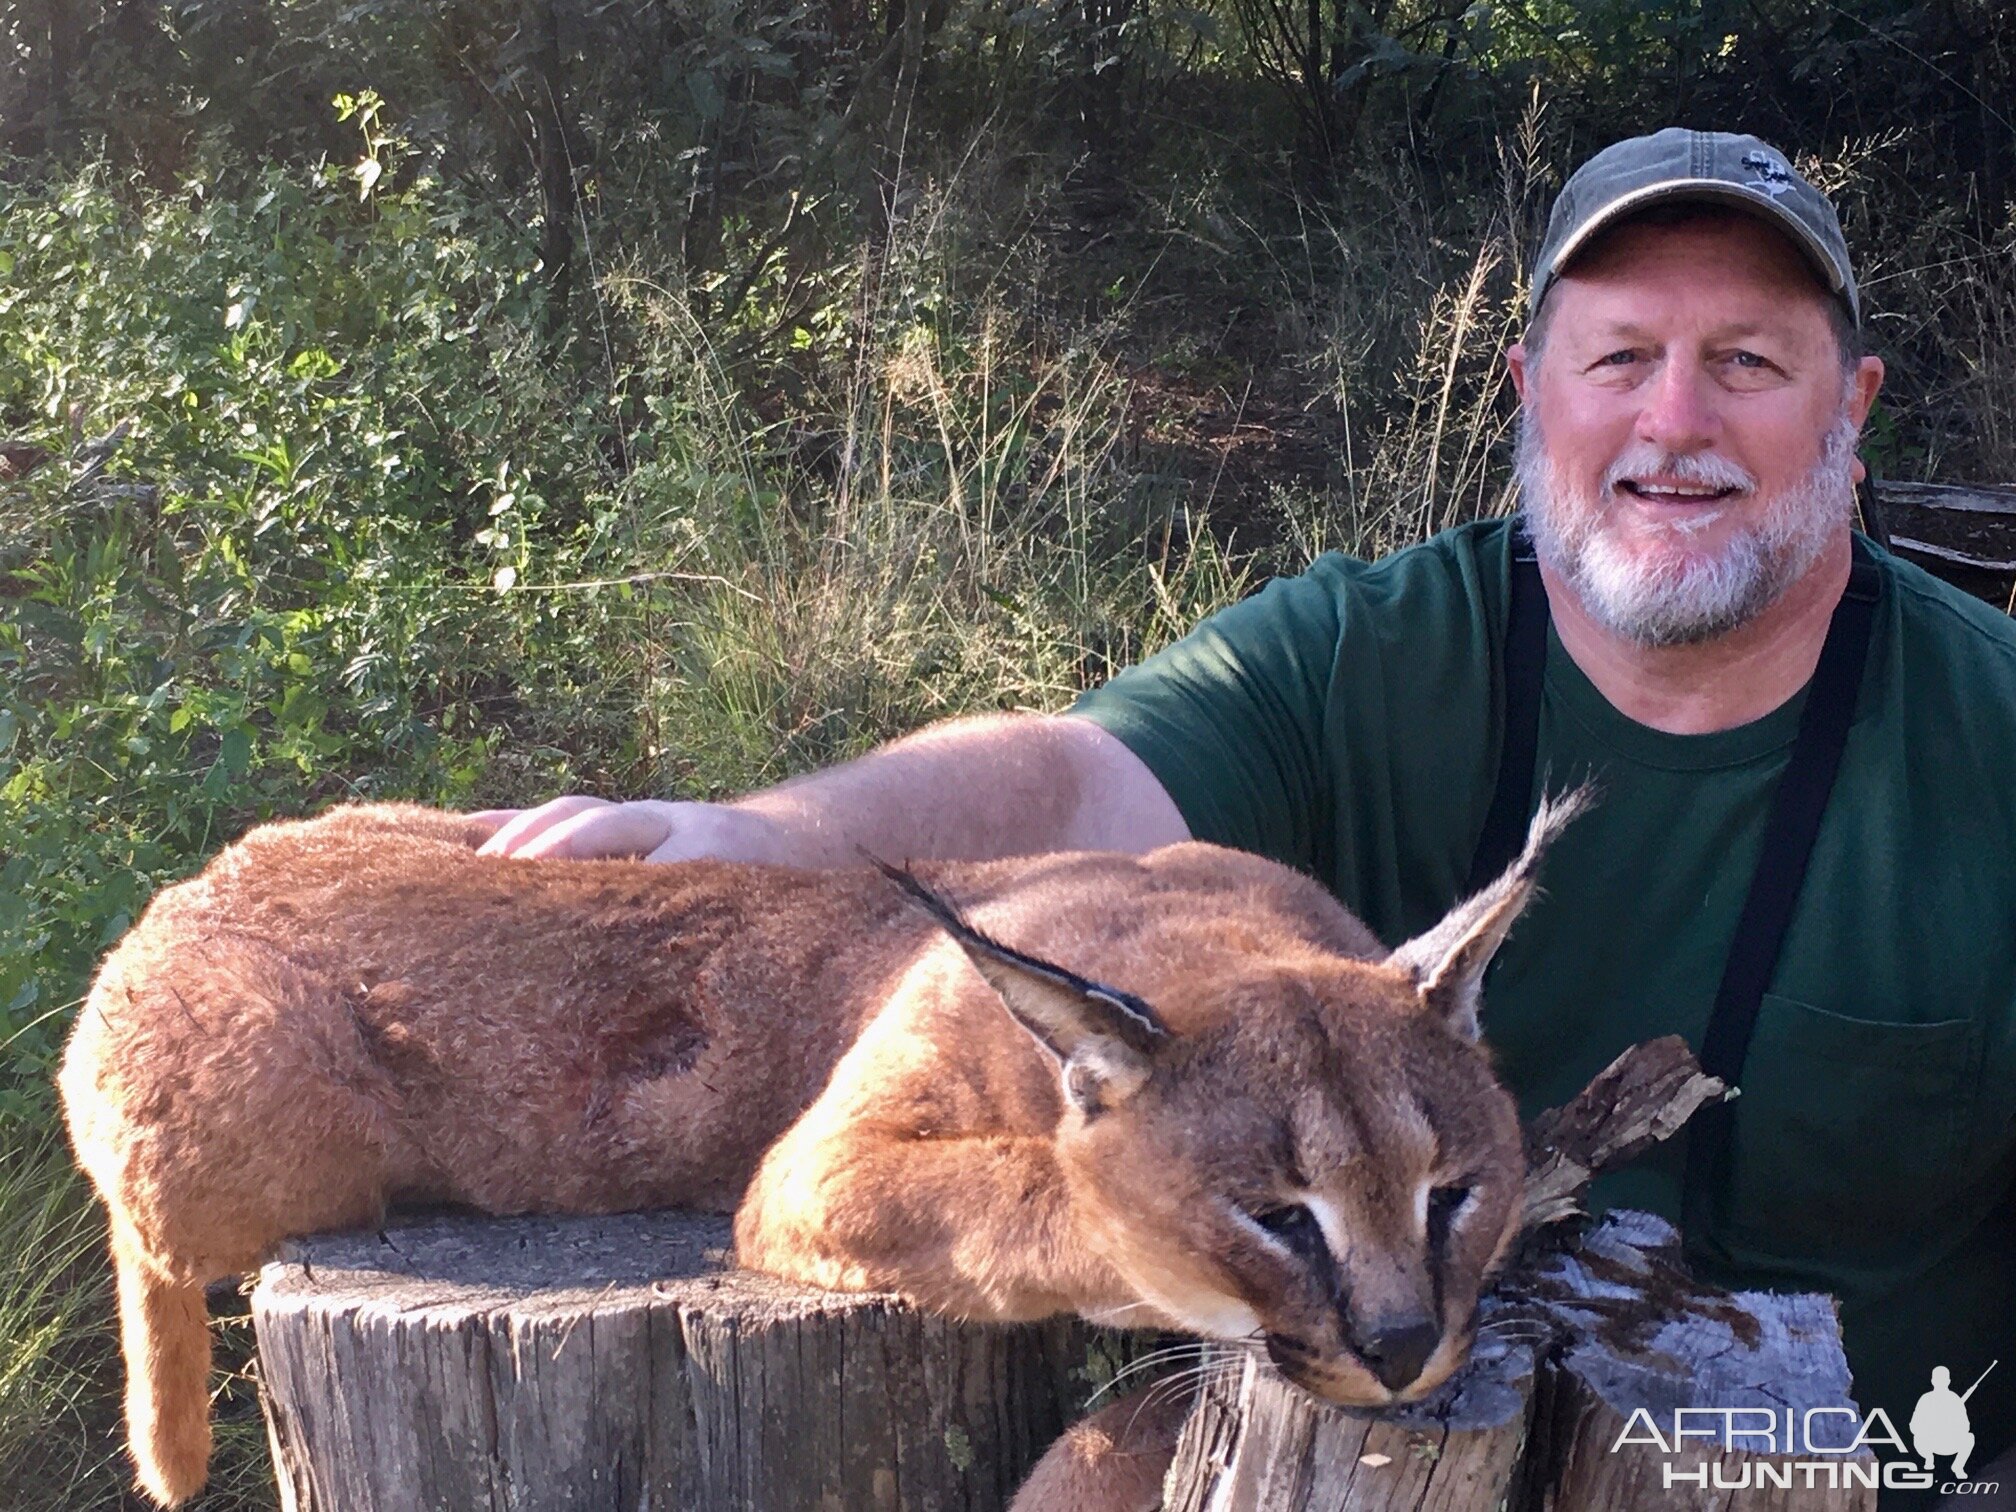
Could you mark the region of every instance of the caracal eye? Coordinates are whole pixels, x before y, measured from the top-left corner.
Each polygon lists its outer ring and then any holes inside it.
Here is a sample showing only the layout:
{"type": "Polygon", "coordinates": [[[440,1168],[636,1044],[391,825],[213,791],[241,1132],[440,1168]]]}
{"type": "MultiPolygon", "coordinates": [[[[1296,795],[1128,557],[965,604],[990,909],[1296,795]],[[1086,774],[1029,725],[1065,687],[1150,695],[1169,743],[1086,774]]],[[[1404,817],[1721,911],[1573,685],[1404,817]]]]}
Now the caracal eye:
{"type": "Polygon", "coordinates": [[[1452,1226],[1457,1216],[1472,1198],[1472,1188],[1467,1185],[1444,1185],[1430,1190],[1427,1206],[1427,1237],[1431,1251],[1439,1251],[1445,1246],[1452,1226]]]}
{"type": "Polygon", "coordinates": [[[1320,1224],[1311,1210],[1302,1204],[1287,1204],[1282,1206],[1254,1211],[1248,1215],[1262,1228],[1292,1248],[1300,1248],[1311,1242],[1322,1243],[1320,1224]]]}

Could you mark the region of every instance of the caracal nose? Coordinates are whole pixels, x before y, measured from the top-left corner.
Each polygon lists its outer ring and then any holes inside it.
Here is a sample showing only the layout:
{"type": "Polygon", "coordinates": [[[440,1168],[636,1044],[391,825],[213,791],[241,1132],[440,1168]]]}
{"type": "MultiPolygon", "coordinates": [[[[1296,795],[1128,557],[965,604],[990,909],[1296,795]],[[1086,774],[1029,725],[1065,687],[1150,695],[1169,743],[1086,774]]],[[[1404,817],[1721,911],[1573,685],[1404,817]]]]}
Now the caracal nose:
{"type": "Polygon", "coordinates": [[[1398,1320],[1365,1333],[1355,1351],[1373,1374],[1389,1389],[1397,1392],[1418,1379],[1440,1341],[1441,1329],[1428,1318],[1398,1320]]]}

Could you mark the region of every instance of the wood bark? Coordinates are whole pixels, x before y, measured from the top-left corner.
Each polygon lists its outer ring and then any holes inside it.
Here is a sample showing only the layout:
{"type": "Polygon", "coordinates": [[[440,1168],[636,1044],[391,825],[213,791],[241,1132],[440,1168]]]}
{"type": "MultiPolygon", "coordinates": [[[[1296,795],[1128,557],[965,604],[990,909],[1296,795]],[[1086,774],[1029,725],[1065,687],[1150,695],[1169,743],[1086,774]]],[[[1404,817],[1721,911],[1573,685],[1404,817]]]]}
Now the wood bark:
{"type": "Polygon", "coordinates": [[[559,14],[554,0],[533,0],[520,23],[527,34],[531,82],[521,87],[527,96],[534,125],[542,205],[541,262],[548,282],[552,329],[559,329],[571,293],[576,199],[572,143],[577,137],[563,73],[559,34],[559,14]]]}
{"type": "Polygon", "coordinates": [[[1537,1353],[1520,1331],[1493,1328],[1482,1335],[1467,1367],[1430,1401],[1376,1416],[1324,1405],[1288,1382],[1256,1354],[1248,1353],[1238,1374],[1211,1378],[1187,1421],[1165,1484],[1165,1507],[1170,1512],[1284,1512],[1307,1508],[1335,1512],[1434,1507],[1457,1512],[1484,1512],[1507,1505],[1527,1454],[1537,1381],[1537,1353]]]}
{"type": "Polygon", "coordinates": [[[549,1512],[565,1509],[973,1509],[1004,1508],[1029,1465],[1133,1345],[1070,1319],[1012,1329],[930,1318],[887,1296],[829,1294],[728,1268],[728,1222],[715,1216],[669,1212],[600,1218],[438,1219],[367,1234],[313,1236],[264,1271],[252,1299],[268,1421],[284,1507],[300,1512],[430,1509],[549,1512]]]}

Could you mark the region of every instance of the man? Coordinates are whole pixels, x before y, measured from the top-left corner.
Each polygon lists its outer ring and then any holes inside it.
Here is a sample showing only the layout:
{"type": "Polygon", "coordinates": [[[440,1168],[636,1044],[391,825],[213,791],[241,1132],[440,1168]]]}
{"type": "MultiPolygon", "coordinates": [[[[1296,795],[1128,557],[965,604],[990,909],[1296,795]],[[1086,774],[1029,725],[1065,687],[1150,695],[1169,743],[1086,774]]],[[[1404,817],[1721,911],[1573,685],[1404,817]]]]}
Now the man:
{"type": "Polygon", "coordinates": [[[1919,1400],[1910,1419],[1909,1429],[1916,1452],[1921,1454],[1926,1470],[1934,1469],[1935,1456],[1952,1455],[1952,1475],[1959,1480],[1967,1479],[1967,1462],[1974,1445],[1965,1398],[1951,1389],[1949,1369],[1942,1365],[1931,1370],[1931,1388],[1919,1400]]]}
{"type": "MultiPolygon", "coordinates": [[[[1387,940],[1406,938],[1437,918],[1524,820],[1539,788],[1595,777],[1605,799],[1549,856],[1548,893],[1501,952],[1486,991],[1486,1035],[1525,1113],[1564,1099],[1630,1043],[1678,1031],[1727,1069],[1744,1091],[1727,1115],[1599,1187],[1598,1197],[1682,1219],[1694,1264],[1716,1280],[1838,1294],[1859,1398],[1902,1429],[1934,1359],[1972,1376],[1996,1354],[2016,1354],[2016,928],[2016,626],[1853,535],[1854,442],[1880,386],[1883,364],[1861,352],[1857,288],[1832,206],[1756,139],[1668,130],[1599,153],[1563,188],[1535,274],[1529,333],[1508,355],[1523,414],[1516,462],[1537,571],[1508,521],[1466,525],[1373,565],[1331,556],[1222,614],[1056,718],[984,718],[939,725],[853,763],[724,805],[561,800],[505,821],[489,848],[522,855],[720,855],[817,865],[881,856],[977,857],[1078,847],[1141,850],[1191,836],[1259,851],[1312,871],[1387,940]]],[[[1969,1403],[1985,1458],[2016,1439],[2016,1396],[2005,1373],[1969,1403]]]]}

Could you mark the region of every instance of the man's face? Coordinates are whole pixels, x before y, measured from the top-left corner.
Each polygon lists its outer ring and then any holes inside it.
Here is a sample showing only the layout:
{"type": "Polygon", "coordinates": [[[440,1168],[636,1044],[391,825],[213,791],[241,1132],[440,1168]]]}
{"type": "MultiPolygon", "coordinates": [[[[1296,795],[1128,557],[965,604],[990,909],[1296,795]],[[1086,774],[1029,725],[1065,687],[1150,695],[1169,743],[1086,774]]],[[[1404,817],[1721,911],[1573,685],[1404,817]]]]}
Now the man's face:
{"type": "Polygon", "coordinates": [[[1734,629],[1770,606],[1848,532],[1858,468],[1852,445],[1880,382],[1883,366],[1872,357],[1844,370],[1829,319],[1827,298],[1793,246],[1762,223],[1735,214],[1673,225],[1629,224],[1611,233],[1550,290],[1544,357],[1515,346],[1509,355],[1523,407],[1517,466],[1539,554],[1597,620],[1634,643],[1656,646],[1699,642],[1734,629]]]}

